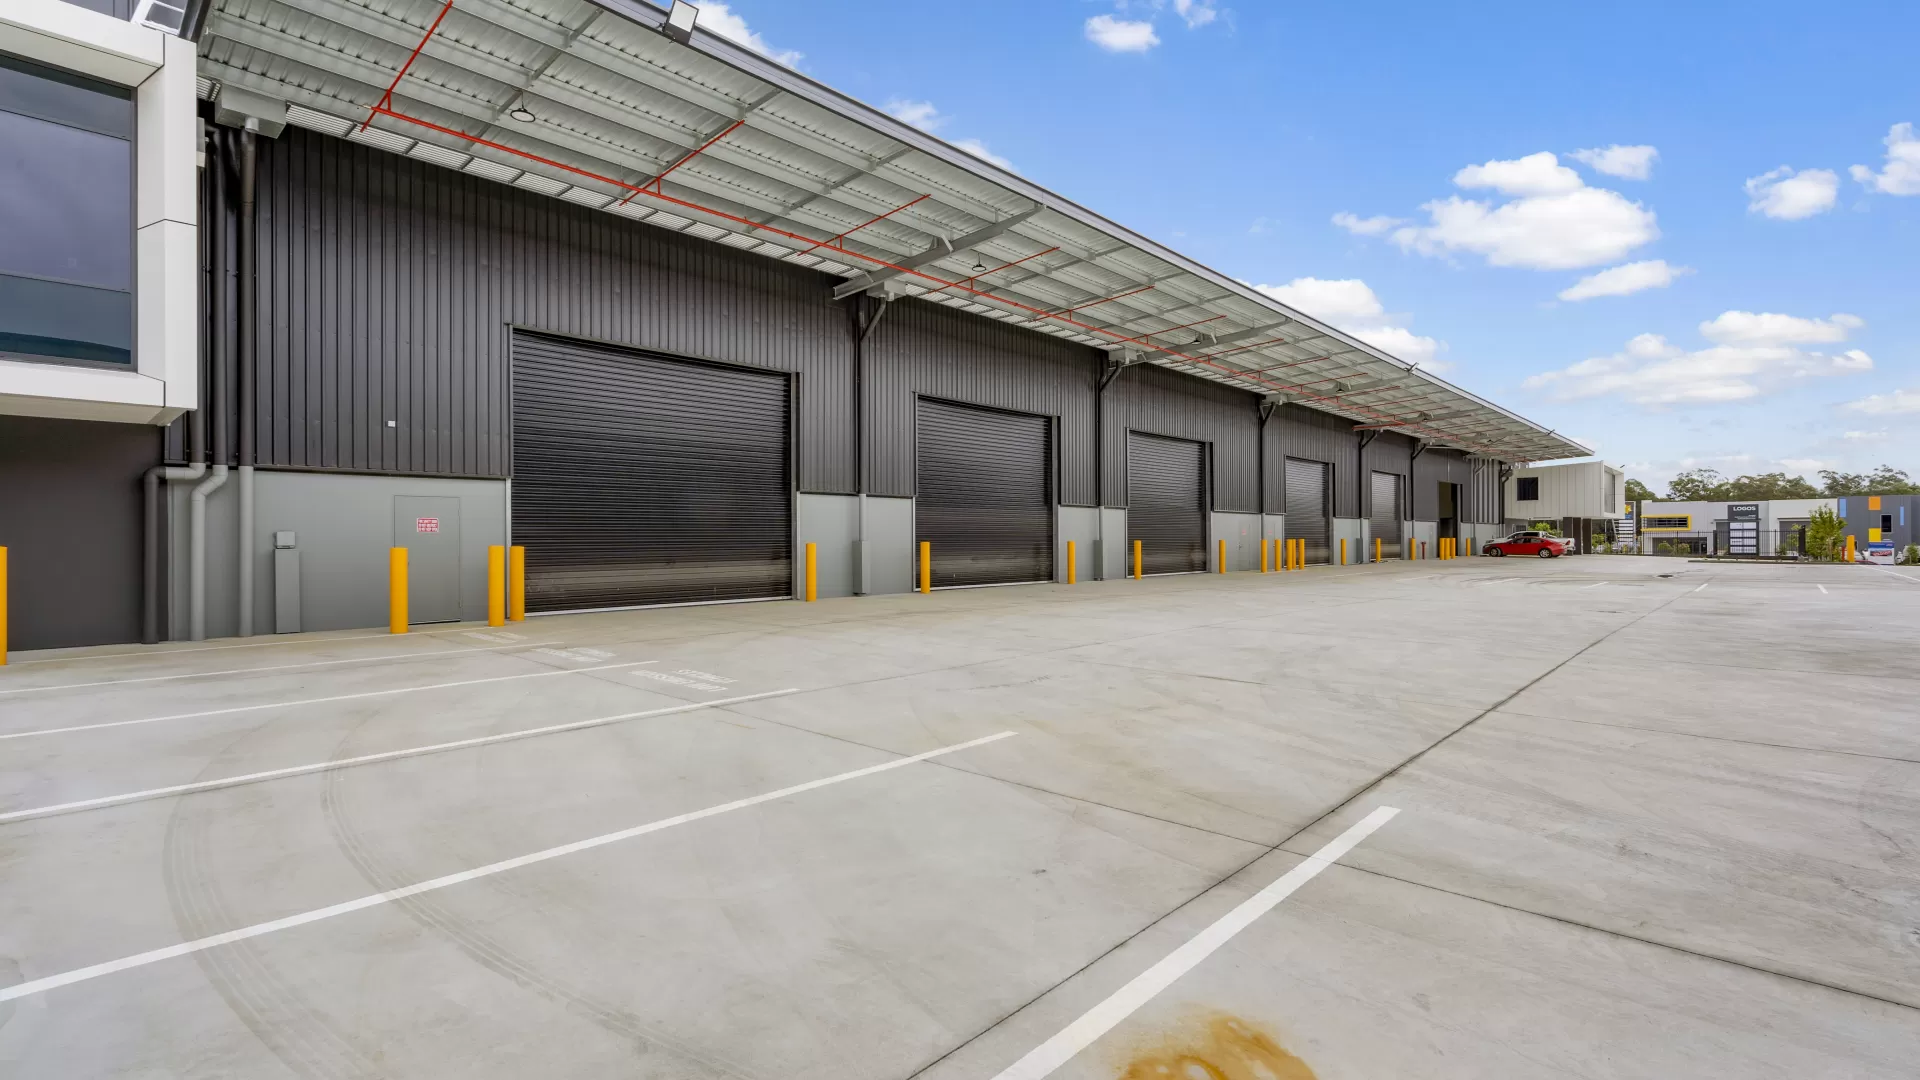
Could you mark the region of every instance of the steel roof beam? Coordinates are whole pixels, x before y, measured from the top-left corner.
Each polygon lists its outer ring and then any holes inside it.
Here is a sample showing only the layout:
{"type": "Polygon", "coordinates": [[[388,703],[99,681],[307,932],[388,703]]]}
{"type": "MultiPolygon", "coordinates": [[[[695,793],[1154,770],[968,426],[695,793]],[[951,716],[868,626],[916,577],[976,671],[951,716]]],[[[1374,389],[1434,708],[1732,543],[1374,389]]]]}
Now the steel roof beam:
{"type": "Polygon", "coordinates": [[[847,281],[836,287],[832,296],[837,300],[859,293],[911,270],[918,270],[948,256],[951,252],[976,246],[1001,235],[1033,216],[1040,209],[1036,207],[992,224],[953,240],[950,245],[945,241],[936,242],[919,254],[891,260],[899,268],[869,271],[847,281]]]}

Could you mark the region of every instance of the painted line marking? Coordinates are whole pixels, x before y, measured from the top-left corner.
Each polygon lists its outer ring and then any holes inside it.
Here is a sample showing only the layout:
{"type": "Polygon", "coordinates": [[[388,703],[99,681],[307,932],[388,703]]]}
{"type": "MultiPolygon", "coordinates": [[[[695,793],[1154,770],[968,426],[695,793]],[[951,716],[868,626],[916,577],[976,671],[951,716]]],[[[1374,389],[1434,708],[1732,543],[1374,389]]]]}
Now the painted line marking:
{"type": "Polygon", "coordinates": [[[686,712],[796,693],[797,687],[782,690],[711,701],[612,715],[585,720],[334,760],[58,804],[0,814],[0,824],[177,795],[200,792],[414,756],[429,754],[611,724],[624,721],[686,712]]]}
{"type": "Polygon", "coordinates": [[[390,660],[407,660],[455,655],[477,655],[508,649],[557,644],[549,641],[478,647],[466,647],[428,652],[275,665],[248,669],[234,669],[96,681],[81,683],[19,688],[0,690],[0,695],[6,695],[165,681],[184,679],[247,674],[359,663],[373,663],[390,660]]]}
{"type": "Polygon", "coordinates": [[[370,698],[431,690],[526,679],[584,673],[652,664],[656,661],[642,661],[583,668],[563,669],[440,683],[317,698],[239,706],[221,709],[73,726],[0,734],[0,741],[35,736],[105,729],[173,720],[187,719],[370,698]]]}
{"type": "Polygon", "coordinates": [[[38,979],[0,988],[0,1002],[18,999],[130,969],[362,910],[655,832],[875,774],[1011,737],[1017,732],[1005,731],[989,736],[791,786],[470,869],[334,905],[209,936],[38,979]]]}
{"type": "MultiPolygon", "coordinates": [[[[296,637],[288,640],[274,640],[241,644],[172,649],[156,647],[151,649],[74,656],[52,657],[11,661],[13,665],[53,663],[75,663],[94,660],[147,657],[302,644],[326,644],[336,642],[381,639],[390,639],[393,635],[389,632],[325,638],[296,637]]],[[[471,629],[462,628],[437,631],[410,631],[412,636],[420,637],[475,632],[471,629]]]]}
{"type": "Polygon", "coordinates": [[[1696,593],[1705,589],[1709,583],[1704,581],[1691,592],[1696,592],[1696,593]]]}
{"type": "Polygon", "coordinates": [[[1822,585],[1817,584],[1816,586],[1823,595],[1827,595],[1828,591],[1826,587],[1822,585]]]}
{"type": "Polygon", "coordinates": [[[1606,581],[1602,581],[1586,586],[1582,587],[1582,589],[1587,589],[1596,588],[1610,583],[1606,581]]]}
{"type": "Polygon", "coordinates": [[[993,1080],[1042,1080],[1124,1020],[1236,935],[1348,852],[1400,812],[1397,808],[1382,806],[1371,813],[1132,980],[997,1075],[993,1080]]]}
{"type": "Polygon", "coordinates": [[[1920,584],[1920,579],[1917,579],[1910,575],[1901,573],[1876,566],[1868,566],[1868,568],[1887,574],[1911,583],[1920,584]]]}

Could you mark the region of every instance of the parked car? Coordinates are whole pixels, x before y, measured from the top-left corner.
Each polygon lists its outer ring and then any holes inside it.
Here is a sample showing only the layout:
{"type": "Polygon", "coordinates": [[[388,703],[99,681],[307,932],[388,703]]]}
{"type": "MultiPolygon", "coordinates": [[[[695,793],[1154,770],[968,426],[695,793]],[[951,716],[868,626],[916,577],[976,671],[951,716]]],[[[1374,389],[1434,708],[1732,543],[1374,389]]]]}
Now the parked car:
{"type": "Polygon", "coordinates": [[[1483,549],[1483,555],[1499,557],[1510,555],[1522,556],[1530,555],[1542,558],[1553,558],[1566,554],[1570,548],[1568,539],[1536,531],[1520,531],[1499,540],[1488,542],[1483,549]]]}

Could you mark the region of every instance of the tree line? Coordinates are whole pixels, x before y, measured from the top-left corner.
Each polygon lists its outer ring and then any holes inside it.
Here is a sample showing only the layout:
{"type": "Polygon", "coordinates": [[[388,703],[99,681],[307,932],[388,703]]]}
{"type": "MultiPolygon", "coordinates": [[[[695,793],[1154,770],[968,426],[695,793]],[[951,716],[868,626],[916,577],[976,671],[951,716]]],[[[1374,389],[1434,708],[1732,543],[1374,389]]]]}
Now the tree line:
{"type": "MultiPolygon", "coordinates": [[[[1868,473],[1848,473],[1831,470],[1819,470],[1821,485],[1817,487],[1803,477],[1776,472],[1727,478],[1712,468],[1702,468],[1680,473],[1669,483],[1665,499],[1671,501],[1755,501],[1781,499],[1803,499],[1874,494],[1920,494],[1920,488],[1906,472],[1884,465],[1868,473]]],[[[1629,479],[1626,485],[1626,498],[1631,501],[1662,499],[1639,480],[1629,479]]]]}

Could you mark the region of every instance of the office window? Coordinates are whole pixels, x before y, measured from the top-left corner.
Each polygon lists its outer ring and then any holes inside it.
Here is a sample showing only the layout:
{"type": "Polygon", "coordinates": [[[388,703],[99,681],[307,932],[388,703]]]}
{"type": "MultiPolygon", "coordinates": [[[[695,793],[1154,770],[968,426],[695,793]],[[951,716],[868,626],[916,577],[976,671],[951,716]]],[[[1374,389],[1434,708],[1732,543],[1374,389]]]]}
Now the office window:
{"type": "Polygon", "coordinates": [[[130,91],[0,55],[0,358],[128,366],[133,361],[133,103],[130,91]]]}
{"type": "Polygon", "coordinates": [[[1516,501],[1539,501],[1539,477],[1521,477],[1516,479],[1516,501]]]}

